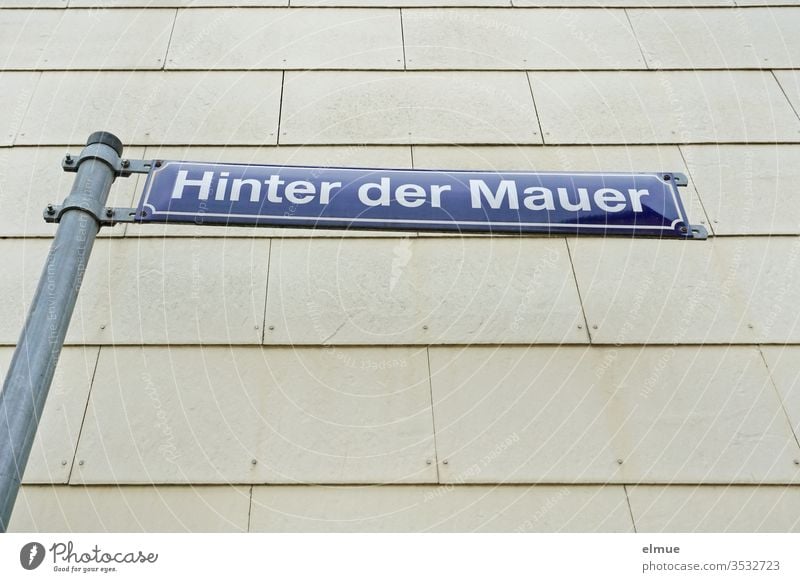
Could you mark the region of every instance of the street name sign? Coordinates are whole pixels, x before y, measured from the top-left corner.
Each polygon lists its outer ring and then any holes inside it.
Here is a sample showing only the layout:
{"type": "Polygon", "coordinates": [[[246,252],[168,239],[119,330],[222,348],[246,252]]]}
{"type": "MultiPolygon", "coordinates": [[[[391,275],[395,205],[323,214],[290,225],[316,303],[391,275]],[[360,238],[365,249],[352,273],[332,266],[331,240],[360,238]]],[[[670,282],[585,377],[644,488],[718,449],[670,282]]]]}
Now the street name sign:
{"type": "Polygon", "coordinates": [[[178,161],[155,161],[151,167],[133,221],[143,223],[162,223],[461,232],[583,234],[669,237],[682,239],[705,238],[705,229],[690,225],[677,187],[686,185],[686,178],[679,173],[585,173],[404,170],[207,163],[178,161]]]}

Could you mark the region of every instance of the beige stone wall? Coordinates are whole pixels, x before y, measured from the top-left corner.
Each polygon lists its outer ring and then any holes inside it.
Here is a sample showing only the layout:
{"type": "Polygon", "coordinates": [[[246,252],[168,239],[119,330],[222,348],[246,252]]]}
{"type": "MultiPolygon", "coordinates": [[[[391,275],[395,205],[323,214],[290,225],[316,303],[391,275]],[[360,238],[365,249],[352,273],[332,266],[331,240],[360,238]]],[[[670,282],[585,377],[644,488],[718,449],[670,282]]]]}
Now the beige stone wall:
{"type": "MultiPolygon", "coordinates": [[[[41,208],[66,196],[73,176],[60,172],[60,158],[99,128],[118,134],[131,158],[444,169],[678,171],[690,176],[683,196],[691,218],[715,235],[705,242],[556,237],[496,237],[174,226],[118,226],[104,231],[96,245],[11,525],[15,531],[795,531],[800,530],[800,194],[800,1],[500,0],[188,0],[11,0],[0,8],[0,322],[0,371],[6,369],[55,228],[41,221],[41,208]]],[[[115,183],[112,204],[134,205],[144,180],[135,176],[115,183]]]]}

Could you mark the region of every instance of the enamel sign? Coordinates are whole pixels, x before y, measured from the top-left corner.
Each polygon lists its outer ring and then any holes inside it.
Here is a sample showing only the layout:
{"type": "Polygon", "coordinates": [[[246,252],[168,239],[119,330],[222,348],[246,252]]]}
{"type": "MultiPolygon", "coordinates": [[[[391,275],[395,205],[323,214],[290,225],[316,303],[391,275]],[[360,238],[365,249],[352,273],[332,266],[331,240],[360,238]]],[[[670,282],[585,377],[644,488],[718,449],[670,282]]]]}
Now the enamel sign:
{"type": "Polygon", "coordinates": [[[321,228],[500,233],[553,233],[671,237],[684,239],[705,237],[703,228],[690,226],[678,189],[687,180],[680,173],[585,173],[404,170],[224,164],[158,160],[150,171],[134,220],[140,222],[321,228]]]}

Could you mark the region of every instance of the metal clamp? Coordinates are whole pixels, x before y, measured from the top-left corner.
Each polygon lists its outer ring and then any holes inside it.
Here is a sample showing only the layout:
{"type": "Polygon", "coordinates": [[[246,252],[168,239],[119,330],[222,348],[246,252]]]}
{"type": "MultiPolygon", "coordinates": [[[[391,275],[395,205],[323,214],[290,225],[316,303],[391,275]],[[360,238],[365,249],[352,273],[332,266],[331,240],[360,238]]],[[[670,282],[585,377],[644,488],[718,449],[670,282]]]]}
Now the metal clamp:
{"type": "Polygon", "coordinates": [[[688,238],[695,240],[706,240],[708,237],[708,231],[705,226],[701,225],[689,225],[689,230],[691,234],[688,238]]]}
{"type": "Polygon", "coordinates": [[[133,223],[137,208],[111,207],[106,207],[101,213],[96,213],[94,208],[89,207],[80,203],[74,203],[67,205],[57,205],[49,204],[42,213],[46,223],[58,223],[66,210],[73,209],[81,209],[93,216],[97,221],[100,226],[113,226],[120,223],[133,223]]]}
{"type": "Polygon", "coordinates": [[[153,160],[134,160],[125,158],[121,159],[110,154],[107,148],[104,144],[91,144],[84,148],[84,149],[79,157],[75,157],[70,154],[66,154],[62,161],[62,167],[65,172],[77,172],[80,165],[85,159],[98,159],[104,162],[113,170],[116,177],[128,177],[133,174],[148,174],[155,163],[153,160]]]}

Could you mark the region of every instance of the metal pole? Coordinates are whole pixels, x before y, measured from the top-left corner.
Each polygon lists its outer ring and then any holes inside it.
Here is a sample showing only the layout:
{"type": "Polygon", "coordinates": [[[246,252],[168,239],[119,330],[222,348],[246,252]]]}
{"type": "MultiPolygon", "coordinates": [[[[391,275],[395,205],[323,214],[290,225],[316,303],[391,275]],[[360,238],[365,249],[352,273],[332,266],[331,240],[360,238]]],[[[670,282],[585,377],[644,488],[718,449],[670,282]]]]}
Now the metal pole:
{"type": "MultiPolygon", "coordinates": [[[[65,167],[74,164],[77,168],[77,175],[70,194],[60,208],[59,224],[23,329],[15,350],[0,396],[0,532],[6,531],[38,426],[93,244],[100,226],[110,188],[119,172],[122,142],[111,133],[97,132],[92,134],[78,159],[65,158],[65,167]]],[[[55,214],[55,210],[48,206],[48,213],[55,214]]]]}

